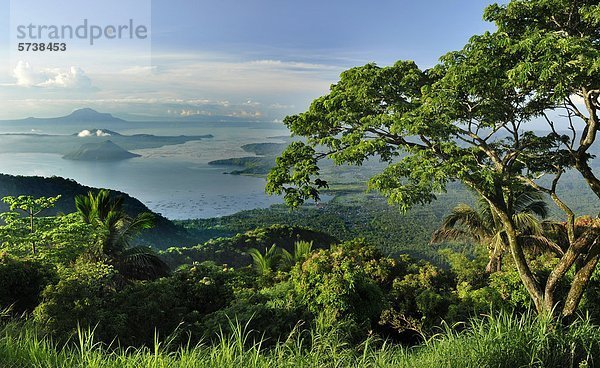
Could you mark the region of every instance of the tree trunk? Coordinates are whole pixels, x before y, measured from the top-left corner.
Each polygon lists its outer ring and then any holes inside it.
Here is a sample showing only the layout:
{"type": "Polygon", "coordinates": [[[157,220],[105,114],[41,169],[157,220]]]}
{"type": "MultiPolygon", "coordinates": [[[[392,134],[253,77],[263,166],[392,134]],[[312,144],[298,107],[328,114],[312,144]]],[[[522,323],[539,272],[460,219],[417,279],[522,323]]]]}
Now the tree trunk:
{"type": "Polygon", "coordinates": [[[544,301],[544,295],[543,290],[530,269],[521,244],[519,243],[514,224],[509,214],[499,208],[494,204],[490,202],[503,224],[505,229],[508,240],[508,244],[520,277],[523,283],[531,297],[538,313],[543,314],[549,312],[546,308],[544,301]]]}
{"type": "Polygon", "coordinates": [[[32,211],[30,210],[29,216],[30,218],[30,234],[32,237],[32,250],[34,255],[36,255],[36,247],[35,240],[33,237],[34,231],[35,233],[34,224],[34,216],[32,211]]]}
{"type": "Polygon", "coordinates": [[[578,156],[576,160],[576,168],[581,174],[584,178],[588,184],[591,190],[600,198],[600,181],[594,174],[587,162],[587,156],[585,159],[578,156]]]}
{"type": "Polygon", "coordinates": [[[590,281],[592,275],[600,259],[600,255],[593,255],[586,263],[576,274],[572,282],[572,284],[566,299],[562,314],[566,319],[572,318],[590,281]]]}
{"type": "Polygon", "coordinates": [[[552,310],[555,306],[555,290],[561,280],[570,269],[580,256],[583,253],[590,249],[597,236],[597,234],[595,230],[590,229],[572,243],[569,246],[567,250],[561,258],[550,274],[547,280],[544,295],[547,310],[552,310]]]}

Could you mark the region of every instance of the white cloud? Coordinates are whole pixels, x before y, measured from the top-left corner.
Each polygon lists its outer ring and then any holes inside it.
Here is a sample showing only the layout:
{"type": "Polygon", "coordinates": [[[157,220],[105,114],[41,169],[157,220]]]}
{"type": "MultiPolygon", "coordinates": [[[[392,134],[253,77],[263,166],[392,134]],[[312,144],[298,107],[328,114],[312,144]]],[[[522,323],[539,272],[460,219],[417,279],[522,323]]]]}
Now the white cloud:
{"type": "Polygon", "coordinates": [[[122,74],[135,75],[141,75],[157,73],[158,71],[158,67],[156,66],[135,66],[133,67],[127,68],[122,70],[121,72],[122,74]]]}
{"type": "MultiPolygon", "coordinates": [[[[48,66],[45,70],[23,62],[19,63],[12,74],[17,82],[10,85],[0,85],[0,119],[34,116],[59,116],[73,108],[88,106],[100,111],[110,112],[124,118],[203,115],[212,116],[237,116],[268,121],[282,118],[286,115],[303,111],[313,99],[327,92],[330,85],[338,79],[343,67],[324,64],[265,59],[243,60],[230,55],[194,53],[153,54],[153,67],[142,66],[132,67],[135,63],[117,65],[102,63],[84,70],[59,64],[35,64],[48,66]],[[83,91],[94,91],[93,95],[80,93],[83,91]],[[85,73],[93,73],[93,82],[85,73]],[[14,88],[16,85],[36,88],[14,88]]],[[[78,59],[70,59],[71,64],[81,65],[78,59]]]]}
{"type": "Polygon", "coordinates": [[[14,77],[18,86],[31,87],[59,88],[72,89],[86,89],[91,88],[92,84],[90,79],[81,68],[71,66],[68,70],[52,69],[47,69],[37,70],[28,63],[23,61],[19,61],[13,72],[14,77]]]}
{"type": "Polygon", "coordinates": [[[89,137],[93,136],[102,137],[111,136],[111,134],[103,131],[99,129],[94,131],[92,131],[85,129],[87,130],[82,130],[82,131],[78,133],[78,137],[89,137]]]}
{"type": "Polygon", "coordinates": [[[269,108],[274,109],[293,109],[296,107],[293,105],[289,105],[277,103],[276,103],[269,105],[269,108]]]}
{"type": "Polygon", "coordinates": [[[84,71],[80,68],[72,66],[68,71],[58,71],[55,75],[39,85],[39,86],[46,87],[68,88],[75,89],[83,89],[91,87],[91,82],[90,78],[86,76],[84,71]]]}
{"type": "Polygon", "coordinates": [[[44,72],[34,70],[29,63],[22,61],[18,61],[17,65],[13,71],[13,75],[16,79],[16,84],[20,86],[35,86],[40,84],[47,80],[47,76],[44,72]]]}

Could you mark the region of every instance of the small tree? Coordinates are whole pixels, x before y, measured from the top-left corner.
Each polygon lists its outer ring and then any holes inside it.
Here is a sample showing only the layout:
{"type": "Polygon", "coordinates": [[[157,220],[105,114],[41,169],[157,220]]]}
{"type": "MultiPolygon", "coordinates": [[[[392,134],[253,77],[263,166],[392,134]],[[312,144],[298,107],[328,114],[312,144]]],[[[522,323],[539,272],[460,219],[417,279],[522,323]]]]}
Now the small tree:
{"type": "MultiPolygon", "coordinates": [[[[489,260],[485,271],[489,273],[501,270],[503,253],[507,250],[506,235],[502,224],[485,200],[480,198],[475,208],[463,203],[453,208],[451,214],[445,217],[440,228],[432,234],[432,243],[440,243],[444,241],[453,241],[460,240],[473,241],[488,248],[489,260]]],[[[536,247],[548,248],[562,254],[562,249],[555,243],[546,238],[540,218],[545,218],[549,213],[548,204],[544,201],[543,193],[533,190],[521,193],[515,193],[515,197],[512,201],[514,209],[513,220],[517,226],[519,238],[526,244],[536,247]]]]}
{"type": "Polygon", "coordinates": [[[253,248],[248,249],[247,253],[252,257],[253,263],[255,268],[258,273],[264,276],[268,275],[275,270],[281,258],[281,253],[279,248],[274,244],[268,249],[265,248],[264,254],[257,249],[253,248]]]}
{"type": "Polygon", "coordinates": [[[150,248],[130,245],[132,241],[142,230],[154,227],[154,215],[149,212],[143,212],[132,218],[123,210],[123,197],[112,197],[108,190],[102,189],[95,194],[89,191],[87,195],[79,195],[75,197],[75,205],[80,219],[85,223],[93,226],[103,235],[99,249],[95,249],[97,257],[105,258],[124,276],[136,279],[152,279],[168,275],[170,271],[168,265],[150,248]]]}
{"type": "Polygon", "coordinates": [[[61,197],[60,195],[53,197],[42,197],[36,198],[32,196],[26,196],[22,195],[17,197],[9,196],[3,198],[2,201],[9,205],[10,211],[18,210],[26,214],[28,218],[28,226],[29,236],[33,254],[37,254],[36,243],[36,224],[35,220],[37,216],[47,209],[52,208],[61,197]]]}

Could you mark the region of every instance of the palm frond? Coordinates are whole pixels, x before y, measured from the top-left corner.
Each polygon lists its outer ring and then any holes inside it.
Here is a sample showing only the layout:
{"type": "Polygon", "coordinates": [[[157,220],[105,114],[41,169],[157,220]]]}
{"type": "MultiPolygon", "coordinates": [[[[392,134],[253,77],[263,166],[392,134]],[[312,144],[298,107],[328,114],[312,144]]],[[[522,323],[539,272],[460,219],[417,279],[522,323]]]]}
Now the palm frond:
{"type": "Polygon", "coordinates": [[[513,211],[516,213],[527,213],[535,215],[541,218],[545,218],[549,216],[550,210],[548,204],[544,199],[544,194],[536,189],[527,186],[524,190],[516,195],[513,205],[513,211]]]}
{"type": "Polygon", "coordinates": [[[512,218],[516,228],[520,233],[524,233],[540,235],[543,234],[543,229],[541,224],[538,218],[533,214],[525,212],[513,214],[512,218]]]}
{"type": "Polygon", "coordinates": [[[473,208],[467,204],[461,203],[452,209],[451,214],[445,217],[443,221],[442,226],[448,228],[457,226],[459,224],[475,228],[481,226],[482,222],[480,217],[477,211],[473,208]]]}
{"type": "Polygon", "coordinates": [[[500,230],[494,234],[494,236],[489,239],[488,249],[489,249],[491,253],[496,255],[505,251],[506,251],[507,247],[506,235],[504,230],[500,230]]]}
{"type": "Polygon", "coordinates": [[[132,278],[141,280],[154,279],[166,276],[171,272],[168,266],[150,247],[133,247],[122,252],[117,262],[119,272],[127,278],[132,278]]]}
{"type": "Polygon", "coordinates": [[[313,243],[311,240],[310,242],[304,241],[298,241],[294,243],[294,259],[295,263],[296,263],[305,259],[309,256],[312,251],[313,247],[313,243]]]}
{"type": "Polygon", "coordinates": [[[535,254],[541,253],[546,250],[550,250],[559,256],[559,257],[564,255],[564,250],[556,243],[544,236],[540,235],[523,235],[519,237],[522,239],[524,246],[531,250],[535,254]]]}
{"type": "Polygon", "coordinates": [[[487,227],[479,212],[467,204],[462,203],[453,208],[451,213],[443,219],[442,227],[432,234],[431,243],[439,243],[445,241],[475,240],[476,242],[480,242],[485,238],[490,236],[491,229],[487,227]]]}
{"type": "Polygon", "coordinates": [[[91,224],[94,220],[94,216],[93,203],[88,196],[82,195],[75,195],[75,205],[77,212],[84,223],[91,224]]]}
{"type": "Polygon", "coordinates": [[[256,269],[260,274],[265,275],[273,271],[275,266],[278,259],[279,250],[274,243],[269,249],[265,249],[265,253],[263,254],[258,250],[254,248],[247,249],[247,252],[252,258],[256,269]]]}
{"type": "Polygon", "coordinates": [[[294,255],[285,249],[281,249],[280,255],[280,259],[285,266],[288,267],[292,267],[295,263],[295,259],[294,255]]]}
{"type": "Polygon", "coordinates": [[[130,219],[123,211],[120,215],[121,217],[119,225],[117,229],[117,234],[116,243],[125,248],[129,247],[131,239],[138,235],[142,230],[152,228],[155,222],[155,218],[153,214],[148,212],[144,212],[137,215],[134,219],[130,219]]]}
{"type": "Polygon", "coordinates": [[[461,229],[451,228],[442,228],[434,232],[431,239],[430,244],[437,244],[448,241],[471,241],[474,239],[472,235],[461,229]]]}

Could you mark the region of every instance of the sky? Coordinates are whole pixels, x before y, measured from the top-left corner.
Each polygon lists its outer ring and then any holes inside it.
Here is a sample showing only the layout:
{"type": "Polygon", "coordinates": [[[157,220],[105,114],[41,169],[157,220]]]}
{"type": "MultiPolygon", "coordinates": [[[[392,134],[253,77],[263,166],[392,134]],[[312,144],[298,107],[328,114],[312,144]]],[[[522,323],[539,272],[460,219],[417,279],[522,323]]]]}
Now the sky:
{"type": "MultiPolygon", "coordinates": [[[[326,93],[343,70],[370,62],[388,66],[401,59],[414,60],[422,68],[432,67],[443,53],[461,48],[471,36],[495,28],[482,20],[483,9],[494,1],[474,0],[382,0],[369,2],[354,0],[153,0],[107,0],[103,1],[61,0],[0,0],[0,119],[14,119],[32,116],[48,117],[65,115],[78,108],[89,107],[131,120],[226,117],[262,121],[280,121],[284,116],[306,110],[312,100],[326,93]],[[66,52],[18,52],[18,42],[37,42],[33,39],[17,39],[18,25],[81,25],[84,18],[100,26],[128,24],[130,18],[137,25],[148,26],[148,37],[122,40],[97,39],[91,46],[88,40],[63,40],[67,47],[66,52]]],[[[46,33],[45,42],[58,41],[46,33]]]]}

